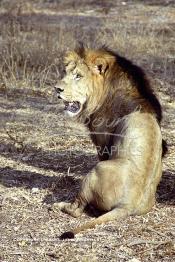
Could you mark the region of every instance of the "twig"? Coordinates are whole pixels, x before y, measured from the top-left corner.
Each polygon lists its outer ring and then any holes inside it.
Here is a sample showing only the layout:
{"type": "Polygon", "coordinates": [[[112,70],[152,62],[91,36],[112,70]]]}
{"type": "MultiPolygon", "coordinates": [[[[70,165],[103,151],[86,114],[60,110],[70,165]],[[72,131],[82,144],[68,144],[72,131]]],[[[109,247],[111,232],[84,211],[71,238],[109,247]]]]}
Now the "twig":
{"type": "Polygon", "coordinates": [[[140,251],[141,252],[137,252],[137,254],[142,254],[151,250],[154,248],[155,249],[156,247],[156,249],[161,245],[171,243],[174,245],[175,243],[172,241],[166,240],[168,241],[159,242],[156,246],[148,248],[148,249],[140,251]]]}
{"type": "Polygon", "coordinates": [[[137,240],[135,241],[134,241],[130,243],[127,244],[128,247],[130,247],[134,245],[147,244],[149,244],[158,245],[158,246],[163,244],[170,243],[170,241],[173,245],[175,242],[170,240],[166,240],[161,242],[160,241],[156,241],[142,240],[137,240]]]}
{"type": "Polygon", "coordinates": [[[153,244],[155,245],[161,242],[152,241],[142,240],[136,240],[132,242],[127,244],[128,247],[135,246],[133,245],[147,244],[153,244]]]}
{"type": "Polygon", "coordinates": [[[147,229],[152,232],[156,233],[161,236],[166,237],[168,236],[163,233],[156,230],[152,228],[148,227],[147,229]]]}
{"type": "Polygon", "coordinates": [[[68,176],[70,173],[70,168],[69,166],[67,173],[68,176]]]}

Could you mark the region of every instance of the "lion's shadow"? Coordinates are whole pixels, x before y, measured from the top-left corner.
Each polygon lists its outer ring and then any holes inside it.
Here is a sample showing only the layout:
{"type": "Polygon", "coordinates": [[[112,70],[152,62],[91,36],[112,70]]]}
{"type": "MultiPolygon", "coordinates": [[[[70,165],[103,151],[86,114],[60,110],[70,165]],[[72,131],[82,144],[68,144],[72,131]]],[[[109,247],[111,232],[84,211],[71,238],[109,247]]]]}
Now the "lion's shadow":
{"type": "Polygon", "coordinates": [[[73,150],[72,148],[64,150],[49,151],[27,145],[26,148],[17,148],[14,143],[0,143],[0,155],[8,159],[11,159],[17,162],[38,168],[39,168],[65,174],[69,171],[76,174],[81,175],[87,174],[88,171],[94,166],[98,159],[96,154],[84,152],[83,148],[79,150],[73,150]]]}
{"type": "Polygon", "coordinates": [[[48,189],[48,193],[43,200],[44,203],[51,204],[55,202],[72,200],[75,197],[79,190],[82,178],[93,168],[97,161],[97,157],[95,154],[87,153],[83,150],[75,151],[74,152],[66,150],[58,152],[54,152],[46,151],[29,146],[27,146],[27,149],[22,152],[21,149],[17,149],[13,143],[1,143],[0,148],[0,155],[9,160],[10,159],[19,164],[20,170],[15,169],[10,166],[6,165],[6,167],[0,167],[0,183],[4,186],[9,188],[15,187],[19,187],[32,190],[33,188],[42,189],[48,189]],[[23,163],[27,168],[27,170],[23,170],[23,163]]]}
{"type": "Polygon", "coordinates": [[[156,194],[157,198],[156,198],[159,203],[164,203],[170,205],[175,205],[175,171],[173,170],[168,170],[164,171],[160,182],[157,189],[157,193],[156,194]]]}

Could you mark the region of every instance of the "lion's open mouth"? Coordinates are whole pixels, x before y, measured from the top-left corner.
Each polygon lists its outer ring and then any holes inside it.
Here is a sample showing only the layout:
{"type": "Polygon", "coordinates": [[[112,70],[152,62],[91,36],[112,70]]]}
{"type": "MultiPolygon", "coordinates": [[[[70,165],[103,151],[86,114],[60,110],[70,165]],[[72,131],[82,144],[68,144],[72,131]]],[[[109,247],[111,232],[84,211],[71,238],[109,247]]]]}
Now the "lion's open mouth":
{"type": "Polygon", "coordinates": [[[80,110],[81,106],[80,102],[76,101],[71,102],[65,101],[63,101],[65,106],[64,110],[69,111],[72,113],[76,113],[80,110]]]}

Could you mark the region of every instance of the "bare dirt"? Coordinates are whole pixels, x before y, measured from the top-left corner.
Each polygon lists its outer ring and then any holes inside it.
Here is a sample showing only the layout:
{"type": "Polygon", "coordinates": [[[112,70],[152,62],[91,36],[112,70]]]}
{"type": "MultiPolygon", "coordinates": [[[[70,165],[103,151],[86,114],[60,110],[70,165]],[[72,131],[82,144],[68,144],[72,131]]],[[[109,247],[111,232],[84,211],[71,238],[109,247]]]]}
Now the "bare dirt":
{"type": "MultiPolygon", "coordinates": [[[[69,30],[74,32],[74,41],[78,39],[99,42],[104,34],[103,41],[113,47],[117,44],[117,49],[131,58],[138,64],[142,65],[152,80],[162,104],[164,115],[162,126],[163,137],[168,141],[168,152],[163,161],[163,175],[157,191],[157,202],[152,211],[143,216],[130,217],[123,221],[114,221],[97,227],[77,236],[72,240],[59,241],[59,235],[65,231],[92,218],[87,213],[77,220],[53,208],[54,204],[62,200],[71,201],[78,191],[82,179],[97,162],[96,150],[92,144],[84,127],[68,122],[62,113],[62,105],[57,99],[52,88],[45,83],[38,87],[37,83],[39,77],[32,84],[37,85],[32,88],[17,77],[16,69],[8,75],[3,75],[0,91],[0,234],[0,261],[14,262],[19,261],[88,261],[175,261],[175,89],[174,85],[175,63],[175,35],[174,31],[175,21],[174,1],[115,1],[104,1],[100,4],[94,4],[87,1],[66,1],[65,6],[62,0],[58,5],[55,1],[42,1],[39,5],[36,0],[32,2],[30,8],[14,15],[12,10],[7,19],[6,6],[1,9],[0,22],[2,26],[8,22],[9,17],[17,17],[18,23],[23,26],[19,33],[23,35],[30,31],[32,35],[27,41],[34,41],[36,36],[33,31],[37,32],[47,30],[52,36],[58,27],[61,47],[65,46],[72,47],[73,43],[63,41],[63,36],[60,35],[69,30]],[[100,30],[100,34],[93,39],[94,35],[100,30]]],[[[29,74],[29,79],[33,75],[29,74]]],[[[53,77],[49,75],[49,80],[53,77]]]]}

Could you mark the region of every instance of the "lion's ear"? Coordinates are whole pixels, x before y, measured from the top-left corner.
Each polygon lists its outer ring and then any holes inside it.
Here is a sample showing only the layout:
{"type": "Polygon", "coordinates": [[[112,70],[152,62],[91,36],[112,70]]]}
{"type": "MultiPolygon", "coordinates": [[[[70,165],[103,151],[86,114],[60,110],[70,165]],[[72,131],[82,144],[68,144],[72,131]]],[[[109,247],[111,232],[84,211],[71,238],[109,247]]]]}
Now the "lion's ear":
{"type": "Polygon", "coordinates": [[[84,58],[85,56],[85,48],[84,44],[80,41],[78,41],[75,48],[75,52],[80,56],[78,57],[84,58]]]}
{"type": "Polygon", "coordinates": [[[93,69],[94,73],[102,75],[105,74],[106,71],[108,67],[108,65],[107,61],[103,58],[97,58],[94,63],[93,69]]]}

